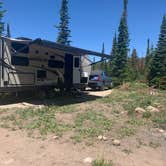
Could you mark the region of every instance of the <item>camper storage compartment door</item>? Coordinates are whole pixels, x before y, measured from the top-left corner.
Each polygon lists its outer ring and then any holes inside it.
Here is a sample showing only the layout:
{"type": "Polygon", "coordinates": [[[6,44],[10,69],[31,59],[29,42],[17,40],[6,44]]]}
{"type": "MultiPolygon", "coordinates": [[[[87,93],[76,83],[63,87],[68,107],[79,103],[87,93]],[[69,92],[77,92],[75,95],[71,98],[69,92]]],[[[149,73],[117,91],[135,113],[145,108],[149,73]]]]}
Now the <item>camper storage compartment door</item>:
{"type": "Polygon", "coordinates": [[[34,85],[35,83],[35,74],[33,73],[29,73],[13,72],[9,72],[8,75],[8,79],[9,85],[18,85],[22,86],[25,85],[23,86],[34,85]]]}

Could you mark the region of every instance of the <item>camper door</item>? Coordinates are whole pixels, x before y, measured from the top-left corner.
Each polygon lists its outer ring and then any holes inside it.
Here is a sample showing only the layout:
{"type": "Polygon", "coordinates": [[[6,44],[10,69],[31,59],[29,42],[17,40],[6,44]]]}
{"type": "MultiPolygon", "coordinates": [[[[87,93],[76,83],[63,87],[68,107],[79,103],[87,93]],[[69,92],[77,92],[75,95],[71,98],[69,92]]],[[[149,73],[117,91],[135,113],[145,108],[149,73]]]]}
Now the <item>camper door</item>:
{"type": "Polygon", "coordinates": [[[80,82],[81,75],[80,70],[80,57],[78,56],[73,56],[73,84],[79,84],[80,82]]]}

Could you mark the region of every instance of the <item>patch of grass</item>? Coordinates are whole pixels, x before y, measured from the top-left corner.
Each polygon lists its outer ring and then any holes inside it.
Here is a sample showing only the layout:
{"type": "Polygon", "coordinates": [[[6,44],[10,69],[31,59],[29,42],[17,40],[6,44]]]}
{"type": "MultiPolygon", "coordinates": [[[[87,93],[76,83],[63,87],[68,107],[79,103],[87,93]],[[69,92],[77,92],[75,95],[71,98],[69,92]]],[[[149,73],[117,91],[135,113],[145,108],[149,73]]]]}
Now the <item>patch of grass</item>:
{"type": "Polygon", "coordinates": [[[36,132],[37,130],[40,134],[41,135],[46,135],[50,133],[55,133],[58,135],[62,135],[64,131],[65,132],[71,130],[75,130],[76,134],[77,135],[72,138],[77,142],[81,142],[81,138],[88,137],[93,137],[98,136],[98,135],[110,130],[112,125],[112,121],[105,117],[102,113],[98,113],[94,111],[88,111],[78,114],[75,120],[75,124],[65,124],[57,121],[56,118],[56,113],[68,113],[76,111],[75,107],[73,106],[69,106],[55,107],[49,106],[51,107],[44,107],[40,109],[21,109],[11,113],[10,115],[4,116],[1,118],[2,124],[0,125],[5,127],[5,126],[9,128],[14,128],[14,130],[20,129],[27,130],[29,134],[29,135],[33,135],[34,130],[36,132]]]}
{"type": "Polygon", "coordinates": [[[122,127],[119,131],[119,136],[122,138],[131,136],[135,135],[136,131],[136,129],[132,127],[122,127]]]}
{"type": "Polygon", "coordinates": [[[5,124],[0,124],[0,127],[4,128],[9,129],[10,127],[8,124],[4,123],[5,124]]]}
{"type": "Polygon", "coordinates": [[[112,161],[108,161],[103,159],[98,159],[100,160],[94,160],[92,164],[92,166],[113,166],[113,162],[112,161]]]}
{"type": "Polygon", "coordinates": [[[143,113],[142,117],[147,119],[151,118],[152,115],[151,112],[147,111],[143,113]]]}
{"type": "MultiPolygon", "coordinates": [[[[108,103],[114,105],[120,105],[125,109],[123,110],[127,111],[129,116],[135,117],[136,113],[135,114],[135,109],[138,107],[140,107],[146,110],[147,107],[151,105],[151,106],[158,107],[159,105],[160,112],[155,114],[154,116],[152,115],[151,117],[150,113],[147,113],[147,112],[143,114],[143,118],[152,119],[152,121],[159,125],[165,125],[165,129],[166,127],[166,91],[162,91],[158,90],[158,93],[155,95],[150,95],[148,86],[147,85],[140,83],[128,83],[126,88],[115,89],[111,95],[101,100],[101,102],[108,103]]],[[[117,109],[115,108],[114,108],[115,110],[117,109]]]]}
{"type": "MultiPolygon", "coordinates": [[[[55,133],[60,135],[64,132],[69,130],[74,126],[72,126],[68,124],[62,124],[57,122],[55,117],[57,116],[55,114],[57,111],[54,106],[54,110],[52,107],[45,107],[41,109],[30,109],[18,110],[10,115],[6,116],[0,119],[2,120],[4,125],[7,124],[11,124],[9,125],[12,129],[12,127],[16,127],[18,129],[23,129],[30,130],[32,134],[33,132],[33,130],[38,130],[41,135],[46,135],[49,133],[55,133]]],[[[66,112],[67,108],[66,106],[65,109],[61,109],[66,112]]],[[[59,109],[58,107],[57,109],[59,109]]]]}
{"type": "Polygon", "coordinates": [[[148,87],[146,84],[137,82],[131,82],[130,85],[130,90],[136,90],[137,89],[138,90],[143,89],[147,89],[148,87]]]}
{"type": "Polygon", "coordinates": [[[120,128],[118,132],[118,134],[120,138],[129,137],[135,135],[139,127],[146,124],[146,122],[144,120],[135,118],[128,118],[130,119],[126,121],[123,125],[124,126],[120,128]]]}
{"type": "Polygon", "coordinates": [[[147,93],[146,94],[147,88],[148,87],[143,84],[132,84],[126,89],[128,90],[124,90],[118,89],[114,90],[112,94],[106,98],[102,99],[102,102],[107,103],[115,104],[115,103],[120,105],[123,106],[124,110],[126,110],[127,111],[129,115],[135,115],[135,108],[140,107],[145,108],[150,105],[155,101],[154,97],[153,97],[147,93]],[[139,90],[141,89],[142,91],[139,90]]]}
{"type": "Polygon", "coordinates": [[[135,110],[138,106],[139,107],[146,109],[146,107],[152,104],[153,102],[153,100],[151,96],[147,95],[148,96],[140,94],[137,92],[132,92],[134,93],[130,93],[127,98],[127,100],[123,105],[124,108],[127,112],[128,110],[128,115],[135,115],[135,110]]]}
{"type": "Polygon", "coordinates": [[[105,132],[110,130],[112,126],[112,121],[104,116],[102,113],[98,113],[94,111],[86,111],[86,112],[78,114],[75,121],[75,128],[76,132],[80,134],[83,137],[94,137],[104,133],[105,132]]]}
{"type": "Polygon", "coordinates": [[[68,105],[66,106],[62,106],[60,107],[54,106],[50,108],[56,111],[54,112],[65,113],[70,113],[79,111],[75,108],[76,107],[72,105],[68,105]]]}
{"type": "Polygon", "coordinates": [[[158,125],[160,127],[164,129],[166,129],[166,110],[160,112],[159,113],[155,113],[152,117],[152,121],[158,125]]]}
{"type": "Polygon", "coordinates": [[[144,122],[142,120],[134,118],[130,119],[127,121],[127,124],[137,127],[138,127],[144,124],[144,122]]]}
{"type": "Polygon", "coordinates": [[[74,135],[76,136],[72,136],[71,139],[74,140],[75,143],[80,143],[82,138],[81,139],[81,135],[74,135]]]}
{"type": "Polygon", "coordinates": [[[101,130],[101,129],[89,127],[90,128],[80,128],[77,130],[75,131],[79,132],[79,133],[81,136],[86,138],[87,137],[94,137],[101,134],[102,133],[104,132],[101,130]]]}

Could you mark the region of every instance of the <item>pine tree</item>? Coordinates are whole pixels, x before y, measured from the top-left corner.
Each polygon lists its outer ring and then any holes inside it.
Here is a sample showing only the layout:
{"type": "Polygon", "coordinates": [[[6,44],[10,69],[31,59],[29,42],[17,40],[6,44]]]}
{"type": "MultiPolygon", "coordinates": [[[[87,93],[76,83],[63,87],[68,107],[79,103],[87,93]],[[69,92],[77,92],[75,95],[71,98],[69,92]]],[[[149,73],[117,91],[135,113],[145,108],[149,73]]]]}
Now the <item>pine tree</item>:
{"type": "Polygon", "coordinates": [[[152,50],[150,48],[150,39],[148,39],[147,42],[147,48],[145,60],[146,60],[145,63],[146,68],[148,68],[151,57],[151,52],[152,50]]]}
{"type": "Polygon", "coordinates": [[[68,0],[62,0],[62,3],[60,11],[60,22],[58,27],[57,27],[59,32],[58,35],[57,39],[57,43],[65,45],[70,45],[71,40],[70,42],[69,38],[71,37],[70,34],[71,32],[69,28],[69,21],[70,19],[68,11],[68,0]]]}
{"type": "Polygon", "coordinates": [[[134,80],[138,79],[138,61],[137,50],[135,49],[133,49],[131,56],[131,66],[132,76],[131,74],[132,80],[134,80]]]}
{"type": "Polygon", "coordinates": [[[137,50],[135,49],[133,49],[131,56],[131,65],[134,70],[134,71],[138,71],[138,61],[137,50]]]}
{"type": "Polygon", "coordinates": [[[115,56],[116,58],[117,53],[118,49],[117,51],[118,47],[117,39],[116,32],[115,35],[113,39],[113,41],[111,53],[111,61],[114,61],[115,56]]]}
{"type": "Polygon", "coordinates": [[[2,9],[3,4],[4,3],[0,2],[0,35],[1,37],[4,31],[4,22],[2,20],[4,16],[4,13],[7,11],[3,10],[2,9]]]}
{"type": "Polygon", "coordinates": [[[117,69],[116,66],[116,60],[115,60],[117,56],[118,50],[118,46],[116,32],[115,35],[113,39],[112,49],[111,52],[111,56],[109,64],[110,66],[110,73],[111,77],[115,77],[116,69],[117,69]]]}
{"type": "Polygon", "coordinates": [[[151,68],[152,62],[153,57],[155,53],[155,50],[152,44],[150,48],[150,44],[148,44],[147,52],[145,58],[145,67],[144,74],[146,78],[146,80],[149,80],[150,77],[149,73],[151,68]]]}
{"type": "Polygon", "coordinates": [[[148,37],[147,44],[147,50],[146,55],[149,55],[150,53],[150,39],[148,37]]]}
{"type": "Polygon", "coordinates": [[[10,26],[8,22],[7,27],[7,37],[11,38],[9,37],[11,37],[10,26]]]}
{"type": "Polygon", "coordinates": [[[128,74],[128,61],[129,39],[129,35],[127,21],[127,5],[128,1],[126,0],[124,0],[124,10],[121,18],[119,27],[118,32],[119,32],[118,39],[118,53],[115,59],[115,72],[116,70],[115,76],[117,79],[117,84],[121,84],[125,81],[127,80],[128,74]]]}
{"type": "MultiPolygon", "coordinates": [[[[157,46],[157,48],[153,57],[152,58],[151,67],[150,65],[149,75],[148,80],[149,78],[149,84],[151,85],[155,85],[153,86],[159,87],[160,83],[160,80],[165,77],[166,77],[166,15],[164,15],[161,27],[159,38],[157,46]]],[[[162,88],[166,89],[166,85],[162,88]]]]}
{"type": "Polygon", "coordinates": [[[136,79],[142,79],[140,80],[144,81],[146,80],[145,73],[145,57],[142,57],[138,58],[138,78],[136,79]]]}
{"type": "MultiPolygon", "coordinates": [[[[105,61],[103,57],[101,59],[101,68],[100,66],[101,70],[103,70],[105,69],[105,61]]],[[[105,53],[105,46],[103,41],[102,47],[102,51],[101,51],[104,56],[105,53]]]]}

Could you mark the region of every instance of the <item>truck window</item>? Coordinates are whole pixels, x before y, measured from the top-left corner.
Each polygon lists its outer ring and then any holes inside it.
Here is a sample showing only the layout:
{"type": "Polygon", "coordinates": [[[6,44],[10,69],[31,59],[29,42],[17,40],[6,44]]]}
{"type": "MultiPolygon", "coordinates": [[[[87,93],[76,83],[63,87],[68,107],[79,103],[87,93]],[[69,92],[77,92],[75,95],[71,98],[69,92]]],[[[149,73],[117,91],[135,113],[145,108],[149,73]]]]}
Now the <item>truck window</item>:
{"type": "Polygon", "coordinates": [[[90,75],[89,80],[93,81],[97,81],[99,79],[99,75],[90,75]]]}

